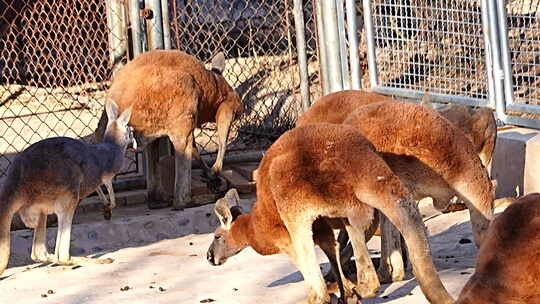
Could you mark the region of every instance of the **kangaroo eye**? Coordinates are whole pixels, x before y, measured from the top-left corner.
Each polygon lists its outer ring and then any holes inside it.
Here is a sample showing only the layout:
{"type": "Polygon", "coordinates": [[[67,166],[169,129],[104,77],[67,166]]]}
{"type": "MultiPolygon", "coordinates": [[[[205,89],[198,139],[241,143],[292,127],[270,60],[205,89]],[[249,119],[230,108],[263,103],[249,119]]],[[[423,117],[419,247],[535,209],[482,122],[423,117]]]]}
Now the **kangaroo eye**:
{"type": "Polygon", "coordinates": [[[219,240],[223,239],[223,236],[219,235],[217,235],[213,238],[215,238],[215,240],[219,240]]]}

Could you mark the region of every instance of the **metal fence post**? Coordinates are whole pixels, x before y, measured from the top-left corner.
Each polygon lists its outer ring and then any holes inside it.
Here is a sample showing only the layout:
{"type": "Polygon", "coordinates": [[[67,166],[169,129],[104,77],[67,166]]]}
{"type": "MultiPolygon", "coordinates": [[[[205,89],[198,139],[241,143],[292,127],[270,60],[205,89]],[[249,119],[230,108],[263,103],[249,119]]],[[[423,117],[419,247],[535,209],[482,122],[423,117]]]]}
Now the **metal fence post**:
{"type": "Polygon", "coordinates": [[[370,87],[374,88],[378,87],[378,73],[377,69],[375,48],[376,48],[374,36],[374,30],[372,14],[372,9],[371,0],[363,0],[364,27],[366,32],[367,55],[368,63],[368,67],[370,83],[370,87]]]}
{"type": "Polygon", "coordinates": [[[140,0],[129,0],[128,6],[129,10],[129,16],[131,28],[131,33],[132,41],[131,41],[133,56],[135,57],[139,55],[143,51],[142,44],[142,38],[140,8],[141,10],[140,4],[140,0]]]}
{"type": "MultiPolygon", "coordinates": [[[[171,41],[170,26],[169,13],[168,0],[161,0],[161,6],[162,22],[163,36],[164,48],[167,49],[171,49],[171,41]]],[[[177,0],[172,0],[175,1],[177,0]]]]}
{"type": "MultiPolygon", "coordinates": [[[[495,100],[497,118],[503,121],[506,121],[506,107],[504,97],[504,77],[502,59],[499,36],[497,17],[497,10],[494,1],[482,0],[483,7],[488,10],[483,10],[482,17],[484,18],[488,18],[488,25],[487,29],[489,32],[489,44],[486,51],[488,56],[491,60],[493,77],[493,92],[490,92],[495,100]]],[[[489,65],[489,59],[487,63],[489,65]]]]}
{"type": "Polygon", "coordinates": [[[347,41],[345,29],[345,23],[344,0],[336,0],[336,12],[338,28],[338,33],[341,64],[342,82],[342,89],[351,89],[351,82],[349,70],[349,66],[347,50],[347,41]]]}
{"type": "Polygon", "coordinates": [[[493,70],[494,65],[493,60],[493,46],[491,40],[491,33],[493,30],[490,24],[490,19],[487,0],[482,0],[481,3],[482,22],[484,35],[485,55],[486,72],[487,76],[488,84],[487,82],[489,104],[493,109],[497,109],[497,105],[495,93],[495,80],[493,70]]]}
{"type": "Polygon", "coordinates": [[[340,42],[338,30],[337,11],[336,2],[332,0],[322,1],[322,14],[325,40],[324,43],[326,50],[327,59],[326,66],[329,76],[329,82],[330,86],[329,93],[335,92],[343,89],[343,78],[341,66],[340,46],[340,42]]]}
{"type": "Polygon", "coordinates": [[[163,30],[163,26],[161,4],[161,0],[145,0],[145,7],[150,10],[152,14],[151,18],[147,19],[147,31],[148,47],[150,50],[157,49],[164,49],[163,30]]]}
{"type": "Polygon", "coordinates": [[[124,16],[125,9],[123,1],[115,0],[106,0],[107,16],[107,22],[109,30],[110,59],[112,64],[113,74],[122,66],[122,59],[127,50],[126,28],[126,24],[124,16]]]}
{"type": "Polygon", "coordinates": [[[320,78],[321,78],[323,95],[327,95],[330,91],[330,87],[329,74],[327,60],[327,52],[324,41],[326,41],[324,33],[324,23],[322,9],[322,0],[315,0],[316,10],[317,36],[319,51],[319,64],[321,73],[320,78]]]}
{"type": "Polygon", "coordinates": [[[361,89],[360,61],[359,63],[359,42],[357,28],[357,13],[356,9],[355,0],[346,0],[347,27],[347,32],[349,44],[350,75],[351,85],[351,89],[361,89]]]}
{"type": "Polygon", "coordinates": [[[306,51],[305,30],[303,7],[303,0],[294,0],[294,6],[293,10],[295,23],[296,39],[298,58],[299,67],[300,89],[302,105],[302,110],[303,112],[307,111],[310,105],[309,86],[308,64],[306,51]]]}

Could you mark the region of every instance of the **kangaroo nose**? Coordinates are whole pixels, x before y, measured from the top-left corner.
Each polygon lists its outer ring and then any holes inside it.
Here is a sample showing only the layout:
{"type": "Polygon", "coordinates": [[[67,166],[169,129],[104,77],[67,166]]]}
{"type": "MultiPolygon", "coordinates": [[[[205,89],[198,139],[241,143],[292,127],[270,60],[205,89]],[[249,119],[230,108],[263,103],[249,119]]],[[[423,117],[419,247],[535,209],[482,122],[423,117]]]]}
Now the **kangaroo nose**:
{"type": "Polygon", "coordinates": [[[214,256],[212,251],[210,249],[207,253],[207,259],[208,261],[211,265],[216,266],[214,259],[214,256]]]}

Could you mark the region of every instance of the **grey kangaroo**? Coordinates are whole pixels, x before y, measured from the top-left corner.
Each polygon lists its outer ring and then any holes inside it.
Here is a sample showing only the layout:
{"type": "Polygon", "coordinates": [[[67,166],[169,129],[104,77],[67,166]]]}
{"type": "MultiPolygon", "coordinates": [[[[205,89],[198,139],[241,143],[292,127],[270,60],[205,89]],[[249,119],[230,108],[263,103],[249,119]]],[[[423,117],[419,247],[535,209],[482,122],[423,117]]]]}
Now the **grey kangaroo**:
{"type": "Polygon", "coordinates": [[[48,138],[33,144],[17,156],[8,171],[7,178],[0,192],[0,275],[7,268],[10,252],[10,227],[13,215],[18,211],[26,226],[34,229],[34,233],[31,257],[35,262],[50,262],[64,265],[105,264],[111,263],[112,259],[94,259],[86,257],[71,257],[69,252],[72,221],[75,210],[80,200],[99,188],[103,184],[109,185],[112,179],[123,167],[125,150],[132,141],[131,129],[127,126],[131,115],[131,108],[126,109],[122,114],[118,116],[118,106],[112,101],[107,101],[106,110],[109,121],[102,143],[92,145],[79,140],[65,137],[48,138]],[[46,216],[54,212],[58,217],[58,229],[54,256],[48,253],[46,246],[46,216]]]}

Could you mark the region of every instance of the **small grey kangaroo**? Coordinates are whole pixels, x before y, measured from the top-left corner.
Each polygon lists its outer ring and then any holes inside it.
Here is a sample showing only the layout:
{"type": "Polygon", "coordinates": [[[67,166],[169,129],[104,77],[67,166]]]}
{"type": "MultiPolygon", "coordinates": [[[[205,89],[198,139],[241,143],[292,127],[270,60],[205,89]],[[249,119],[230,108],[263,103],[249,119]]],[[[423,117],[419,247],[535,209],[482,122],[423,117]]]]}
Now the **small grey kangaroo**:
{"type": "MultiPolygon", "coordinates": [[[[110,100],[106,102],[106,110],[109,121],[101,144],[89,144],[79,140],[65,137],[57,137],[45,139],[33,144],[22,152],[18,154],[8,171],[6,180],[0,191],[0,276],[7,267],[10,253],[10,228],[13,215],[18,212],[25,225],[34,229],[34,234],[31,255],[32,260],[38,262],[49,262],[65,265],[110,264],[113,259],[95,259],[87,257],[71,257],[69,251],[72,220],[80,200],[97,190],[103,200],[104,194],[98,189],[102,184],[110,185],[113,177],[123,168],[125,150],[132,142],[131,129],[128,125],[131,114],[131,108],[127,109],[119,116],[117,104],[110,100]],[[46,246],[46,216],[54,212],[58,218],[58,228],[54,255],[48,253],[46,246]]],[[[114,193],[110,192],[113,204],[114,193]]]]}

